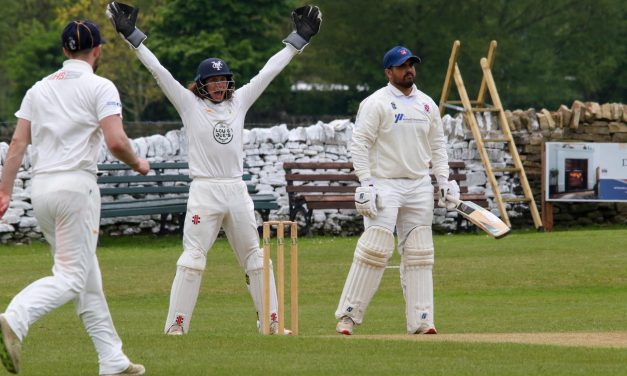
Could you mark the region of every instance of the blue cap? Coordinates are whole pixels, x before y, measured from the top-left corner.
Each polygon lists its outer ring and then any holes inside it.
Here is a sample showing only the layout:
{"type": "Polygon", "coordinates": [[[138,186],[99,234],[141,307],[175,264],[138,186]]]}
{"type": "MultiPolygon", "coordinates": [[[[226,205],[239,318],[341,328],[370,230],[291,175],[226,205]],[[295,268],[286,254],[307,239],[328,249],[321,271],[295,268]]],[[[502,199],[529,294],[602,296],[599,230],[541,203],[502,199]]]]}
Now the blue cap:
{"type": "Polygon", "coordinates": [[[72,21],[64,28],[61,39],[62,39],[62,46],[72,52],[89,49],[93,48],[104,43],[104,41],[101,37],[98,26],[94,23],[88,20],[82,20],[78,21],[72,21]]]}
{"type": "Polygon", "coordinates": [[[394,66],[399,66],[406,62],[408,59],[412,59],[416,63],[420,63],[421,61],[420,57],[413,55],[411,51],[405,47],[401,46],[396,46],[385,53],[383,60],[383,66],[386,70],[394,66]]]}

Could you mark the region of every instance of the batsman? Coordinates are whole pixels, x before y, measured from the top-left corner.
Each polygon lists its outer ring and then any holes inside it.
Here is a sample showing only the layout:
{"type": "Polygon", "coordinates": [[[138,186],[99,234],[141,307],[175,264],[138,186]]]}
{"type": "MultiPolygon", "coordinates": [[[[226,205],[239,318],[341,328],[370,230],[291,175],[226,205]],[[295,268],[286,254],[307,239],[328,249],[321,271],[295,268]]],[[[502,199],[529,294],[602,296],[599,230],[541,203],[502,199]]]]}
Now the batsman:
{"type": "MultiPolygon", "coordinates": [[[[224,59],[210,57],[200,62],[193,80],[187,87],[180,84],[145,45],[146,35],[135,26],[139,9],[115,1],[108,4],[107,13],[116,30],[128,43],[144,66],[149,70],[182,119],[189,146],[189,171],[192,178],[184,226],[183,251],[178,261],[170,297],[170,304],[164,330],[167,335],[181,335],[189,332],[190,323],[201,285],[201,278],[207,262],[207,252],[213,245],[222,227],[241,267],[245,270],[249,280],[249,290],[258,313],[262,311],[262,284],[263,256],[260,247],[253,202],[242,178],[244,157],[243,142],[245,116],[247,112],[274,78],[307,46],[311,38],[318,33],[322,16],[317,6],[308,5],[292,11],[294,30],[282,41],[286,46],[273,56],[250,82],[237,89],[232,73],[224,59]]],[[[278,334],[276,282],[271,278],[270,285],[271,297],[269,317],[263,317],[259,320],[269,320],[271,334],[278,334]]]]}
{"type": "Polygon", "coordinates": [[[430,97],[417,89],[414,83],[416,72],[415,64],[420,63],[421,59],[404,46],[395,46],[384,55],[383,66],[388,83],[360,103],[350,148],[355,171],[362,185],[355,190],[355,207],[364,217],[364,232],[358,240],[353,260],[335,315],[338,320],[336,332],[351,336],[355,324],[361,324],[366,310],[381,281],[382,276],[395,247],[394,231],[398,237],[398,250],[401,256],[400,277],[406,304],[407,333],[412,334],[435,334],[432,267],[434,263],[434,250],[431,227],[434,207],[434,191],[429,170],[430,164],[438,182],[440,206],[453,208],[454,204],[447,200],[447,195],[459,198],[459,188],[455,181],[448,181],[449,173],[445,139],[438,107],[430,97]]]}

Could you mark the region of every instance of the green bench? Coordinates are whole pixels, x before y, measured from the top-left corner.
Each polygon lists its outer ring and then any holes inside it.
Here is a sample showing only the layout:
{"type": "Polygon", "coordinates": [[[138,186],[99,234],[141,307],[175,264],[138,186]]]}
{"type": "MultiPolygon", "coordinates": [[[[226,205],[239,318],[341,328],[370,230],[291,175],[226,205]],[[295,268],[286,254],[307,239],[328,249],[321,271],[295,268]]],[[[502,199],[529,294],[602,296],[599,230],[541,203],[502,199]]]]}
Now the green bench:
{"type": "MultiPolygon", "coordinates": [[[[102,199],[101,210],[101,218],[127,217],[149,215],[160,215],[160,233],[164,232],[168,216],[176,217],[181,230],[184,221],[191,180],[188,174],[188,162],[165,162],[161,163],[151,163],[151,172],[145,176],[140,175],[132,171],[129,166],[121,163],[98,164],[99,173],[98,182],[102,199]]],[[[253,184],[248,183],[248,191],[253,200],[255,211],[259,213],[262,220],[268,220],[270,211],[280,208],[273,194],[257,194],[253,184]]],[[[251,174],[244,174],[243,179],[247,181],[251,179],[251,174]]]]}

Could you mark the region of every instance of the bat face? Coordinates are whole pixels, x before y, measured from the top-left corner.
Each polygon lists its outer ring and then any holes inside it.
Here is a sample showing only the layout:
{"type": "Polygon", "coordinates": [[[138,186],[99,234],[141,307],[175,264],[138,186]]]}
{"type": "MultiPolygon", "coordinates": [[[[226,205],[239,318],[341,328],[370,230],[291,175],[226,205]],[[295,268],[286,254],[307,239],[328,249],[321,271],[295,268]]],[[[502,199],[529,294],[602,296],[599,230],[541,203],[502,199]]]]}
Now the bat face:
{"type": "Polygon", "coordinates": [[[457,211],[467,219],[487,233],[491,236],[497,239],[503,237],[509,233],[510,228],[496,216],[489,211],[469,201],[460,201],[456,208],[457,211]]]}

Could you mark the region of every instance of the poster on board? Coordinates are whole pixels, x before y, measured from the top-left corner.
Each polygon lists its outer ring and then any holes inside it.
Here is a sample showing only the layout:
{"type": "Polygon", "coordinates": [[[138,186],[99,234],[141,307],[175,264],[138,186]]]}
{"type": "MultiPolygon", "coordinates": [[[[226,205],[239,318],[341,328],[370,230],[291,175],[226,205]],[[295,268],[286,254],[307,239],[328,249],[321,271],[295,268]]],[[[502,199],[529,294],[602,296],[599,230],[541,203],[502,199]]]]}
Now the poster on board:
{"type": "Polygon", "coordinates": [[[597,143],[575,142],[546,142],[545,147],[545,183],[546,201],[561,201],[572,202],[579,201],[588,202],[601,201],[612,202],[627,201],[627,143],[597,143]]]}

